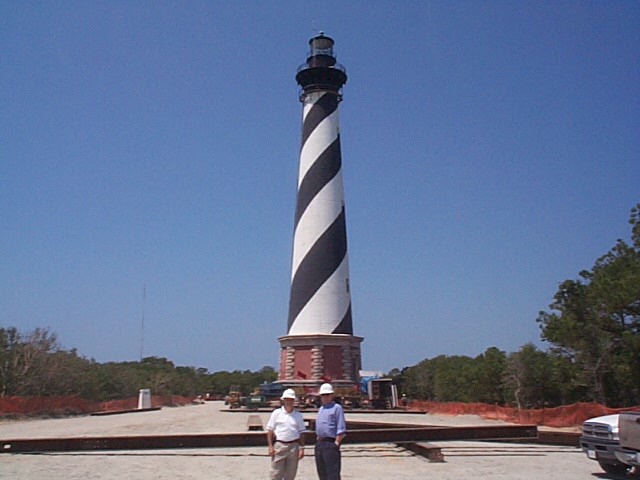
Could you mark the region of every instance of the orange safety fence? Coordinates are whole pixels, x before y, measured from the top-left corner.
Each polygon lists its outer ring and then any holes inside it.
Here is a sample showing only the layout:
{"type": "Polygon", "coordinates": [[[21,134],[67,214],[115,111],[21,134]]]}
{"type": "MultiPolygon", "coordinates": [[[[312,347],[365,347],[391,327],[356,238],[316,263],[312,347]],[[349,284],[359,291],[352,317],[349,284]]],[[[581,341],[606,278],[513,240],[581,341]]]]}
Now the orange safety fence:
{"type": "MultiPolygon", "coordinates": [[[[640,410],[640,406],[625,408],[610,408],[597,403],[580,403],[552,408],[534,409],[521,409],[490,404],[453,402],[446,403],[412,400],[408,409],[443,415],[477,415],[486,420],[499,420],[511,423],[528,424],[560,428],[580,426],[585,420],[598,416],[632,410],[640,410]]],[[[33,416],[44,415],[75,415],[99,412],[132,410],[137,408],[138,398],[98,402],[88,401],[76,396],[44,397],[27,397],[5,396],[0,398],[0,416],[25,415],[33,416]]],[[[185,405],[192,403],[197,397],[169,396],[151,396],[151,407],[185,405]]]]}
{"type": "MultiPolygon", "coordinates": [[[[96,412],[132,410],[138,407],[138,398],[133,398],[100,402],[88,401],[76,396],[40,397],[29,397],[5,396],[0,398],[0,416],[23,415],[67,415],[88,414],[96,412]]],[[[196,397],[170,396],[151,396],[151,403],[152,407],[184,405],[192,403],[196,397]]]]}
{"type": "Polygon", "coordinates": [[[552,408],[532,409],[520,409],[512,407],[504,407],[497,405],[478,403],[463,403],[459,402],[443,403],[427,401],[412,400],[409,409],[444,415],[459,415],[464,414],[477,415],[484,419],[491,420],[500,420],[511,423],[526,424],[532,424],[558,428],[579,426],[587,419],[603,415],[618,413],[622,411],[640,410],[640,406],[624,408],[610,408],[597,403],[579,403],[552,408]]]}

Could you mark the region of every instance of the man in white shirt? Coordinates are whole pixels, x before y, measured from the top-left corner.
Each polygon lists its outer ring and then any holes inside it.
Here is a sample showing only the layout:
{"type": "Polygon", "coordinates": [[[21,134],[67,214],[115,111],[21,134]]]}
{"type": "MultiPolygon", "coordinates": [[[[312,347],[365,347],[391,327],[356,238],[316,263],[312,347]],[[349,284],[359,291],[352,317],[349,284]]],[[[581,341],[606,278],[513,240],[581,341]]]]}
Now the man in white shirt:
{"type": "Polygon", "coordinates": [[[271,458],[270,480],[293,480],[297,472],[298,462],[304,455],[304,438],[301,434],[306,430],[303,418],[300,412],[294,408],[296,397],[295,393],[292,389],[288,389],[283,392],[281,399],[283,403],[282,407],[273,411],[266,426],[267,432],[268,451],[271,458]]]}

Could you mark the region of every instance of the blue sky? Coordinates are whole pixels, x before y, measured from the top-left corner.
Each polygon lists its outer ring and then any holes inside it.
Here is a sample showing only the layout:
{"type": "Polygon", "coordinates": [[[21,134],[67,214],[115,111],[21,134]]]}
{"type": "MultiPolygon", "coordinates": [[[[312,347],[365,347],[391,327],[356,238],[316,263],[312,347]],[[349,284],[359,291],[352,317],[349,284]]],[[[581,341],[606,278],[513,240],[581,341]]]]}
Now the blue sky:
{"type": "Polygon", "coordinates": [[[629,240],[628,212],[640,199],[640,3],[633,1],[591,2],[331,2],[235,2],[8,2],[0,4],[0,324],[25,330],[50,326],[64,347],[101,362],[133,360],[152,355],[213,371],[278,366],[278,337],[286,334],[289,278],[301,114],[295,71],[304,62],[309,39],[321,30],[336,40],[335,52],[348,73],[340,115],[353,311],[354,333],[362,337],[363,367],[374,371],[401,368],[441,354],[477,356],[492,345],[511,353],[530,341],[543,348],[535,318],[550,303],[560,282],[588,268],[620,238],[629,240]]]}

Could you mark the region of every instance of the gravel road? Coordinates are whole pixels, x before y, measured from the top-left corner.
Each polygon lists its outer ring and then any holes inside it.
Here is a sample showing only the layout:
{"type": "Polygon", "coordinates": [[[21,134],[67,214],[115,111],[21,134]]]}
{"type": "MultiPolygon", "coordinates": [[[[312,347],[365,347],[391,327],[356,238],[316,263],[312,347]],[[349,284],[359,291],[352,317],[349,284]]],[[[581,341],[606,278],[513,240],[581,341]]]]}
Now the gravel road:
{"type": "MultiPolygon", "coordinates": [[[[538,480],[545,479],[590,480],[610,478],[578,448],[523,444],[468,442],[438,442],[444,455],[445,463],[432,463],[392,444],[360,444],[343,446],[343,479],[423,479],[446,480],[481,479],[538,480]]],[[[92,479],[127,480],[228,478],[236,480],[268,478],[269,462],[266,446],[228,449],[190,449],[151,451],[49,453],[45,454],[1,454],[0,459],[0,479],[92,479]]],[[[0,421],[0,439],[124,435],[244,432],[249,413],[229,413],[221,402],[207,402],[207,404],[109,416],[88,416],[71,418],[10,421],[0,421]]],[[[448,416],[425,414],[348,414],[346,420],[459,426],[503,423],[485,421],[474,415],[448,416]]],[[[297,479],[317,479],[312,448],[307,447],[308,455],[300,463],[297,479]]],[[[267,422],[269,413],[260,413],[263,424],[267,422]]],[[[314,414],[304,414],[312,419],[314,414]]]]}

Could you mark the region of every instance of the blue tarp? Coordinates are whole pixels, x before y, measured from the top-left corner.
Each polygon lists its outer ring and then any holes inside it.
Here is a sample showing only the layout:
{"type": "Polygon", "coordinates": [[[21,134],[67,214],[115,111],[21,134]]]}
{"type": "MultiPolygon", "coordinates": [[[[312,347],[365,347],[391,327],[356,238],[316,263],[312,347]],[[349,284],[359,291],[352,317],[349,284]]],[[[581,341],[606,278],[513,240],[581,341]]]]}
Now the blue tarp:
{"type": "Polygon", "coordinates": [[[381,378],[377,375],[374,376],[371,376],[361,377],[361,389],[364,394],[368,393],[368,382],[374,379],[381,378]]]}
{"type": "Polygon", "coordinates": [[[260,385],[260,391],[261,395],[270,396],[275,396],[280,395],[283,391],[283,385],[278,383],[272,382],[274,383],[264,384],[260,385]]]}

